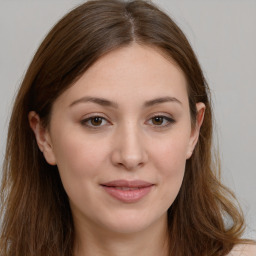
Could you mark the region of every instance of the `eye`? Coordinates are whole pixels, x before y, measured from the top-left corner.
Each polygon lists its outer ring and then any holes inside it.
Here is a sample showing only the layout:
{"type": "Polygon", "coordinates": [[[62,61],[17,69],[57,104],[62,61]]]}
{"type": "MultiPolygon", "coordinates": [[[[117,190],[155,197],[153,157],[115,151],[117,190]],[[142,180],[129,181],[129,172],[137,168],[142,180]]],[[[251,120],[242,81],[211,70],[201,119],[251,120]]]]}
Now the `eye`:
{"type": "Polygon", "coordinates": [[[155,116],[150,119],[149,118],[149,123],[154,126],[165,127],[166,127],[172,124],[173,123],[175,123],[175,120],[171,118],[166,116],[158,115],[159,116],[155,116]]]}
{"type": "Polygon", "coordinates": [[[87,118],[81,121],[81,124],[87,126],[91,128],[95,128],[104,126],[108,124],[108,122],[104,117],[98,116],[94,116],[87,118]]]}

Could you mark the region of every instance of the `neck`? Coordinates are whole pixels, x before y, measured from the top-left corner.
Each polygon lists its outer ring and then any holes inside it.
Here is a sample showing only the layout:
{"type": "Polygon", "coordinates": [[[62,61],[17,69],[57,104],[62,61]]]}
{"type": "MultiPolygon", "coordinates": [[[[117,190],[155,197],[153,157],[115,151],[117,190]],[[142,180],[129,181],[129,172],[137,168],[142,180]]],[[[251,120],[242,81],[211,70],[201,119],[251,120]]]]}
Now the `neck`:
{"type": "Polygon", "coordinates": [[[91,228],[87,226],[80,225],[76,227],[75,223],[76,236],[75,240],[74,255],[77,256],[129,256],[133,255],[148,256],[169,256],[168,247],[168,241],[167,218],[166,217],[149,227],[141,231],[127,234],[111,232],[95,226],[91,228]]]}

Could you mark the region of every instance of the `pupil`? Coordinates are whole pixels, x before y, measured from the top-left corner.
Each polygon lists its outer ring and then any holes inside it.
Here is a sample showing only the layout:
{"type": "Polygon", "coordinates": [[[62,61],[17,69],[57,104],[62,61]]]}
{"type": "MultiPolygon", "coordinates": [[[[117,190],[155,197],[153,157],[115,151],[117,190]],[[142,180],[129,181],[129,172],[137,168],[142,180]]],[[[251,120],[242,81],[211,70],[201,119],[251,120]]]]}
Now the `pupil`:
{"type": "Polygon", "coordinates": [[[93,125],[97,126],[101,124],[102,122],[102,118],[98,117],[94,117],[91,122],[93,125]]]}
{"type": "Polygon", "coordinates": [[[153,119],[153,123],[157,125],[161,125],[163,122],[163,117],[156,117],[154,118],[153,119]]]}

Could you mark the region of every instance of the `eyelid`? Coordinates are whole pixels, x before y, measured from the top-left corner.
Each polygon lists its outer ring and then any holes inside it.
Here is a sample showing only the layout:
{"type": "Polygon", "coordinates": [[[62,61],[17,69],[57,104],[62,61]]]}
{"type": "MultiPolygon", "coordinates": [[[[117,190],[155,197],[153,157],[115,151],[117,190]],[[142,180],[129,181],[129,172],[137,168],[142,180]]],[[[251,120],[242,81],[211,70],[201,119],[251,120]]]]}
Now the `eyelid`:
{"type": "Polygon", "coordinates": [[[154,126],[154,128],[159,129],[167,127],[175,123],[176,121],[170,114],[162,113],[156,113],[152,115],[147,119],[147,123],[150,119],[151,120],[156,117],[161,117],[165,119],[165,121],[166,119],[168,123],[164,125],[156,125],[152,124],[151,126],[154,126]]]}
{"type": "Polygon", "coordinates": [[[112,124],[106,116],[105,118],[105,115],[101,113],[94,113],[84,116],[80,122],[82,125],[88,127],[86,128],[94,129],[98,129],[103,127],[107,124],[98,126],[89,125],[86,123],[94,118],[98,117],[104,120],[108,123],[107,125],[112,124]]]}
{"type": "MultiPolygon", "coordinates": [[[[105,117],[105,114],[101,113],[92,113],[83,117],[81,121],[80,122],[82,125],[88,127],[86,128],[95,129],[99,129],[106,126],[111,125],[113,124],[110,122],[108,117],[105,117]],[[98,117],[102,119],[106,122],[108,123],[101,125],[98,126],[90,125],[86,122],[88,122],[94,118],[95,118],[98,117]]],[[[162,125],[150,124],[152,126],[157,129],[165,128],[175,123],[177,121],[168,113],[155,113],[148,117],[146,123],[147,123],[151,120],[156,117],[161,117],[167,121],[167,124],[162,125]]]]}
{"type": "Polygon", "coordinates": [[[147,119],[150,119],[156,117],[163,117],[169,119],[171,119],[175,121],[174,117],[169,113],[161,112],[157,112],[152,114],[150,115],[149,115],[147,119]]]}

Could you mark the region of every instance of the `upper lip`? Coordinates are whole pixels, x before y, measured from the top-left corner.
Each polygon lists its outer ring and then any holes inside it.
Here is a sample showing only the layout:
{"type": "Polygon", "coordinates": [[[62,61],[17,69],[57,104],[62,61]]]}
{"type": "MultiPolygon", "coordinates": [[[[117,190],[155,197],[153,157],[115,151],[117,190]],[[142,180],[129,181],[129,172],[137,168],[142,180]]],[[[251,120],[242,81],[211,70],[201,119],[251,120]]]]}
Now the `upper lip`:
{"type": "Polygon", "coordinates": [[[122,187],[135,188],[139,188],[148,187],[153,185],[152,183],[141,180],[115,180],[108,182],[107,182],[100,185],[111,187],[122,187]]]}

